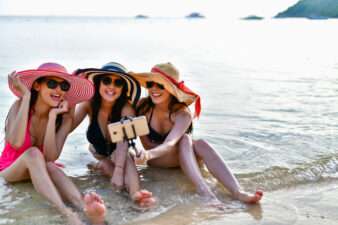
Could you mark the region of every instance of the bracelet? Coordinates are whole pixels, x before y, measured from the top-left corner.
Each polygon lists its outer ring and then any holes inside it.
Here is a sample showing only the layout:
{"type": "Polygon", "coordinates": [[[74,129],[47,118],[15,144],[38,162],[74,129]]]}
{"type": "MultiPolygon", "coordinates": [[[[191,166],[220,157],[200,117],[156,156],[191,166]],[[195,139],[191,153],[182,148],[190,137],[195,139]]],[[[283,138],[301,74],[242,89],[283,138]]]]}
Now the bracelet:
{"type": "Polygon", "coordinates": [[[115,164],[115,167],[122,168],[120,169],[124,170],[124,167],[119,165],[115,164]]]}

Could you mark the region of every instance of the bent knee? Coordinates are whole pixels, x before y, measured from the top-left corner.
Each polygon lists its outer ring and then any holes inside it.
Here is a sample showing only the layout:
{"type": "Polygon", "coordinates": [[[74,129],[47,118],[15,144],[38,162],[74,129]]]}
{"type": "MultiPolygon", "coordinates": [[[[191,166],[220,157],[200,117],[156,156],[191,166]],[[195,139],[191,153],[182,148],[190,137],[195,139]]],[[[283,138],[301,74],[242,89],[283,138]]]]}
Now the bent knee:
{"type": "Polygon", "coordinates": [[[189,135],[185,134],[184,134],[180,140],[178,144],[179,144],[179,154],[182,154],[189,153],[189,154],[194,151],[193,147],[193,143],[191,137],[189,135]]]}
{"type": "Polygon", "coordinates": [[[194,140],[193,143],[195,145],[205,145],[203,146],[208,145],[207,141],[203,139],[196,139],[198,140],[194,140]]]}
{"type": "Polygon", "coordinates": [[[55,163],[51,162],[46,162],[46,167],[49,174],[53,174],[57,172],[58,171],[58,167],[55,163]]]}
{"type": "Polygon", "coordinates": [[[181,145],[184,144],[182,145],[187,144],[192,144],[192,140],[190,136],[188,134],[184,134],[179,141],[179,144],[181,145]]]}
{"type": "Polygon", "coordinates": [[[120,148],[124,149],[128,148],[128,143],[125,141],[121,142],[118,142],[116,146],[118,150],[120,148]]]}
{"type": "Polygon", "coordinates": [[[28,160],[33,161],[37,161],[44,160],[43,154],[39,149],[35,147],[32,147],[28,149],[23,153],[28,160]]]}

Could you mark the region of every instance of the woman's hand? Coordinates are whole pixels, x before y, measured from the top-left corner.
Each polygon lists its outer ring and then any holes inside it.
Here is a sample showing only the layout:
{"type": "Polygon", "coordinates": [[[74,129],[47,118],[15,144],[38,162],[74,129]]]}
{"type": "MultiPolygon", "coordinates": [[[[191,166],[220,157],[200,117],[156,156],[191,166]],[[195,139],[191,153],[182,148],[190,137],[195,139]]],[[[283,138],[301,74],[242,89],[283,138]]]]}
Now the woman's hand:
{"type": "Polygon", "coordinates": [[[50,111],[50,116],[53,115],[57,116],[58,115],[63,113],[68,112],[68,102],[65,100],[61,100],[61,102],[60,102],[58,107],[56,108],[52,108],[50,111]]]}
{"type": "Polygon", "coordinates": [[[19,74],[16,73],[16,71],[13,71],[12,73],[8,75],[8,82],[23,96],[30,96],[31,93],[26,86],[23,85],[19,78],[19,74]]]}
{"type": "Polygon", "coordinates": [[[149,152],[144,150],[145,149],[140,149],[142,150],[138,150],[139,156],[136,156],[135,154],[134,158],[135,164],[139,165],[143,165],[147,163],[147,161],[151,159],[149,152]]]}
{"type": "Polygon", "coordinates": [[[64,119],[65,118],[69,117],[70,118],[74,118],[75,109],[76,105],[75,105],[71,107],[63,114],[64,119]]]}
{"type": "Polygon", "coordinates": [[[82,77],[86,78],[87,74],[85,72],[79,73],[81,74],[77,74],[77,71],[78,73],[78,69],[76,70],[71,74],[76,75],[76,74],[81,77],[82,77]]]}

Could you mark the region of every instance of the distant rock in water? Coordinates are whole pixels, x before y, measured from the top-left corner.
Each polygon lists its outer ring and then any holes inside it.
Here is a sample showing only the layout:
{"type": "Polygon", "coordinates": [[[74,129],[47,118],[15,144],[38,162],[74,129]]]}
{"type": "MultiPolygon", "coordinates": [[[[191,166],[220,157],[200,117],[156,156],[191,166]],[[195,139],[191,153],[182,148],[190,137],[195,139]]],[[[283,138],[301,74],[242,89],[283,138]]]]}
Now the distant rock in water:
{"type": "Polygon", "coordinates": [[[204,16],[199,13],[195,12],[192,13],[186,16],[186,18],[206,18],[204,16]]]}
{"type": "Polygon", "coordinates": [[[248,16],[241,19],[246,20],[261,20],[265,18],[254,15],[250,15],[252,16],[248,16]]]}
{"type": "Polygon", "coordinates": [[[338,18],[338,0],[299,0],[296,4],[290,7],[286,10],[283,12],[281,12],[274,17],[276,18],[300,17],[306,18],[313,19],[319,19],[338,18]]]}
{"type": "Polygon", "coordinates": [[[142,14],[138,15],[134,18],[139,19],[144,19],[149,17],[145,15],[140,15],[142,14]]]}

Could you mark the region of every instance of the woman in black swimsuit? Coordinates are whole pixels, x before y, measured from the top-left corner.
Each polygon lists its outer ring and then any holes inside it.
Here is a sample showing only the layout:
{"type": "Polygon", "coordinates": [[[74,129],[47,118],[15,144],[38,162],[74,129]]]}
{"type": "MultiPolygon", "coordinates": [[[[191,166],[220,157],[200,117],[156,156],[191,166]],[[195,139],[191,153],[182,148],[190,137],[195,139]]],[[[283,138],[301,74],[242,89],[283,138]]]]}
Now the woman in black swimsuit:
{"type": "Polygon", "coordinates": [[[116,144],[111,142],[107,126],[110,123],[119,121],[126,116],[131,117],[135,116],[134,108],[139,99],[140,93],[140,86],[138,82],[128,74],[125,68],[121,65],[117,63],[108,63],[100,69],[89,68],[87,69],[80,69],[74,72],[77,75],[84,76],[94,83],[95,91],[95,95],[92,99],[79,105],[76,109],[74,117],[73,130],[83,121],[87,114],[91,120],[87,130],[87,138],[90,143],[89,149],[99,162],[93,168],[102,170],[105,175],[111,178],[111,182],[112,188],[122,191],[125,186],[131,198],[136,201],[140,201],[140,206],[147,206],[153,204],[152,194],[145,190],[140,190],[139,183],[139,176],[134,161],[128,156],[128,146],[126,142],[120,142],[116,144]]]}
{"type": "Polygon", "coordinates": [[[189,134],[192,129],[192,118],[187,106],[195,102],[195,114],[194,118],[199,116],[201,108],[199,96],[184,85],[183,81],[179,82],[179,71],[170,63],[163,63],[155,66],[150,73],[146,73],[130,74],[139,81],[142,86],[148,89],[149,97],[140,100],[136,112],[137,115],[146,115],[150,132],[147,136],[140,137],[144,148],[148,151],[142,150],[140,158],[134,157],[136,163],[142,164],[147,163],[148,165],[165,168],[180,166],[184,173],[194,185],[198,193],[205,202],[210,205],[219,208],[223,208],[226,206],[219,201],[208,186],[204,181],[199,169],[198,162],[204,162],[211,174],[238,199],[247,203],[253,203],[257,202],[262,198],[263,192],[258,190],[255,194],[249,194],[243,191],[235,178],[220,155],[204,140],[192,140],[189,134]]]}

